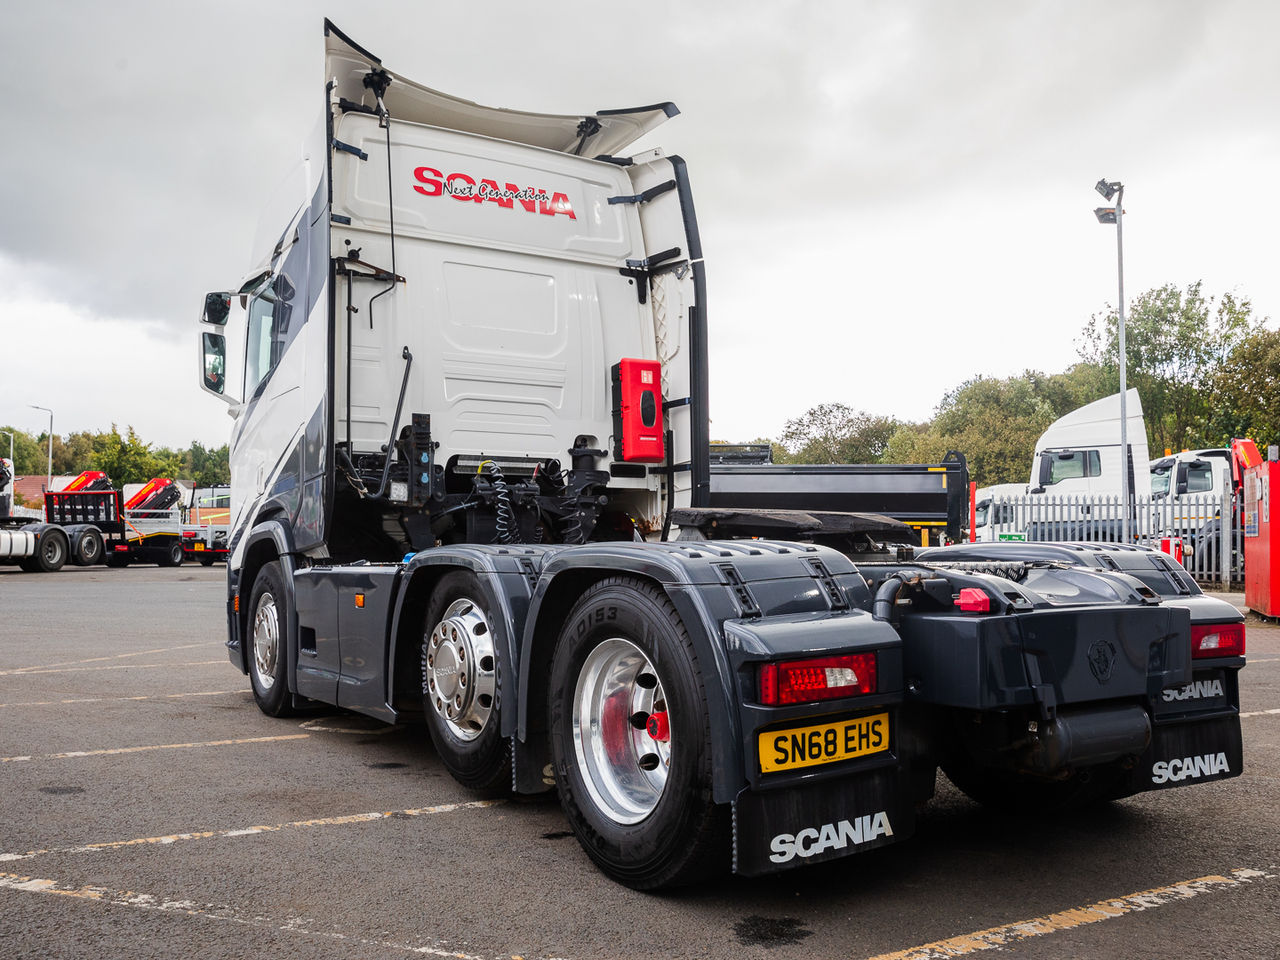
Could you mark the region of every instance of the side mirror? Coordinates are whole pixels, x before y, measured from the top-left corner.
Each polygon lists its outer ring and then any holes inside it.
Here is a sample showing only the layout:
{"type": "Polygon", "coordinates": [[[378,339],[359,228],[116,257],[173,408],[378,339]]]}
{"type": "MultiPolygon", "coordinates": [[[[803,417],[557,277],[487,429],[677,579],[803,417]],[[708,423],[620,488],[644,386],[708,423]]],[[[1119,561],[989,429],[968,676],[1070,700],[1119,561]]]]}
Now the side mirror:
{"type": "Polygon", "coordinates": [[[223,334],[202,333],[203,379],[202,385],[204,389],[220,396],[225,395],[226,385],[226,339],[223,334]]]}
{"type": "Polygon", "coordinates": [[[1188,481],[1185,479],[1179,479],[1177,483],[1176,490],[1176,494],[1186,494],[1188,491],[1188,481]]]}
{"type": "Polygon", "coordinates": [[[223,292],[212,292],[205,295],[204,308],[201,318],[201,322],[217,326],[225,326],[228,321],[232,294],[223,292]]]}
{"type": "Polygon", "coordinates": [[[1044,487],[1040,486],[1032,488],[1029,492],[1033,495],[1040,495],[1045,493],[1044,487]]]}

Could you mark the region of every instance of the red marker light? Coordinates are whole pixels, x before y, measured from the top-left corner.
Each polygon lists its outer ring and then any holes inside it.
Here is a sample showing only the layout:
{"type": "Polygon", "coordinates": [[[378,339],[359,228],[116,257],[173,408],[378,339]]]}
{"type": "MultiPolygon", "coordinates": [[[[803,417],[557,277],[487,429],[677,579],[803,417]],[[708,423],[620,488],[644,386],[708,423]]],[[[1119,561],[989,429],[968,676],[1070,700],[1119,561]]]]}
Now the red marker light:
{"type": "Polygon", "coordinates": [[[775,706],[832,699],[873,693],[877,690],[876,653],[862,653],[761,664],[759,668],[759,702],[765,705],[775,706]]]}
{"type": "Polygon", "coordinates": [[[1232,624],[1192,625],[1191,632],[1192,656],[1197,659],[1234,656],[1243,656],[1245,652],[1245,626],[1241,622],[1232,624]]]}
{"type": "Polygon", "coordinates": [[[986,613],[990,612],[990,598],[982,589],[971,587],[962,588],[956,600],[956,605],[960,610],[968,612],[986,613]]]}

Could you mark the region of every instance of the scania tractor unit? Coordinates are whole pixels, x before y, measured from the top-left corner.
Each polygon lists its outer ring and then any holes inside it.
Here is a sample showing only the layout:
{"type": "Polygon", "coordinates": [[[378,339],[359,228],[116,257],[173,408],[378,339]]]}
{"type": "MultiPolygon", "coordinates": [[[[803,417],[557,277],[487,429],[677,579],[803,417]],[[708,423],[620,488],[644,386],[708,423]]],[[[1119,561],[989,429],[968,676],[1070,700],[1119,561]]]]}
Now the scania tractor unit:
{"type": "Polygon", "coordinates": [[[1128,573],[1055,563],[915,562],[910,527],[879,515],[712,504],[709,485],[707,285],[688,171],[680,157],[627,148],[679,112],[671,103],[559,116],[485,107],[410,82],[326,22],[324,112],[265,224],[244,281],[206,295],[199,330],[200,384],[233,414],[226,648],[265,713],[278,716],[328,703],[390,723],[424,723],[441,763],[459,782],[483,794],[555,792],[586,855],[611,877],[641,890],[677,886],[719,872],[758,875],[850,855],[909,838],[940,768],[981,803],[1042,811],[1240,775],[1242,758],[1236,677],[1244,662],[1244,629],[1193,645],[1189,614],[1128,573]],[[1211,668],[1222,696],[1165,700],[1211,668]]]}

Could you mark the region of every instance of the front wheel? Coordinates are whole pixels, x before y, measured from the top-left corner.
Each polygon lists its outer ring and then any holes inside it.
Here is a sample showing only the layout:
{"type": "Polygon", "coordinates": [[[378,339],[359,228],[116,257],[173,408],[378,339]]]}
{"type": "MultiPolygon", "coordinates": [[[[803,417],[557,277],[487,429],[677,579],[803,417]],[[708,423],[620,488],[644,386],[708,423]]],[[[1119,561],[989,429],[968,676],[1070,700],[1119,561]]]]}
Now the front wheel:
{"type": "Polygon", "coordinates": [[[268,715],[278,717],[290,715],[293,711],[287,688],[286,665],[286,596],[283,586],[283,574],[278,560],[263,566],[257,574],[250,597],[248,627],[249,657],[249,671],[255,700],[262,711],[268,715]]]}
{"type": "Polygon", "coordinates": [[[431,739],[444,766],[460,784],[487,793],[505,792],[511,787],[511,747],[501,733],[502,679],[492,626],[494,619],[487,596],[475,574],[457,570],[443,576],[435,586],[427,607],[421,652],[423,707],[431,739]]]}
{"type": "Polygon", "coordinates": [[[636,890],[686,885],[713,873],[728,863],[728,822],[725,810],[712,801],[710,729],[704,688],[688,633],[666,594],[651,582],[616,576],[594,585],[578,600],[566,620],[552,658],[548,717],[555,779],[563,809],[584,850],[606,874],[636,890]]]}

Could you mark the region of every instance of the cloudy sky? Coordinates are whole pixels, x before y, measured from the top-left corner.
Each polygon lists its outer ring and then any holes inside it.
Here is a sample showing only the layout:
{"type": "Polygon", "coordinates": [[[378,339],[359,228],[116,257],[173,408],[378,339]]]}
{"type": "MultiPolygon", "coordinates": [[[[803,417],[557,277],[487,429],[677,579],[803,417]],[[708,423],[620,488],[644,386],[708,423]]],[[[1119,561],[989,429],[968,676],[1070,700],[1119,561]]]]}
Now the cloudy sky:
{"type": "Polygon", "coordinates": [[[0,420],[36,433],[48,420],[28,403],[54,408],[57,433],[131,425],[153,444],[225,443],[230,425],[222,404],[197,390],[194,326],[203,292],[239,282],[262,204],[293,161],[322,96],[322,19],[326,14],[394,71],[471,100],[529,110],[572,114],[672,99],[683,111],[647,142],[688,160],[709,269],[713,436],[728,440],[778,434],[785,420],[827,400],[905,419],[927,419],[945,391],[971,377],[1068,367],[1084,323],[1116,301],[1115,231],[1094,220],[1099,177],[1124,181],[1126,291],[1204,280],[1206,292],[1250,298],[1257,314],[1280,322],[1280,72],[1280,6],[1265,0],[1111,2],[900,2],[502,3],[215,3],[65,1],[6,9],[0,94],[10,123],[0,166],[0,420]]]}

